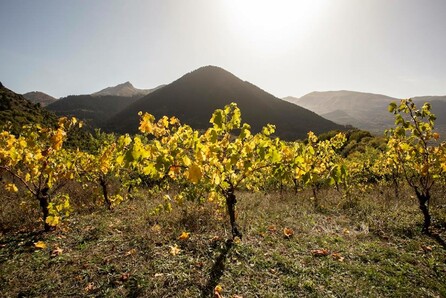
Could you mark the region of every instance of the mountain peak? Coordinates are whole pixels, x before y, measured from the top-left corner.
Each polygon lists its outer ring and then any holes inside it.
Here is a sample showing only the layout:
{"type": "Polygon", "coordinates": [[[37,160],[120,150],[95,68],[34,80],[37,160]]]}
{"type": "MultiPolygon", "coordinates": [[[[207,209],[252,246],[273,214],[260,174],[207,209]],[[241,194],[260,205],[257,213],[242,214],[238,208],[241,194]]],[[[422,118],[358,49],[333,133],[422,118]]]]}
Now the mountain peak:
{"type": "Polygon", "coordinates": [[[133,86],[129,81],[122,83],[112,87],[108,87],[92,94],[90,95],[95,96],[120,96],[124,97],[143,96],[148,94],[153,91],[154,91],[159,87],[152,89],[138,89],[133,86]]]}
{"type": "Polygon", "coordinates": [[[57,99],[43,92],[37,91],[32,91],[24,94],[23,95],[25,98],[33,103],[40,103],[41,106],[44,107],[56,101],[57,101],[57,99]]]}
{"type": "Polygon", "coordinates": [[[206,129],[209,125],[209,119],[214,111],[232,102],[237,103],[243,115],[243,120],[250,124],[253,132],[260,132],[263,126],[269,123],[276,125],[276,135],[288,140],[292,140],[305,137],[309,129],[318,133],[336,129],[343,129],[343,127],[325,119],[307,110],[287,102],[283,101],[252,84],[242,80],[224,69],[216,66],[208,65],[190,72],[168,85],[159,90],[141,98],[113,117],[109,120],[107,130],[121,133],[126,132],[135,133],[139,120],[136,116],[139,111],[146,111],[158,118],[165,115],[178,117],[183,123],[187,123],[196,129],[206,129]]]}

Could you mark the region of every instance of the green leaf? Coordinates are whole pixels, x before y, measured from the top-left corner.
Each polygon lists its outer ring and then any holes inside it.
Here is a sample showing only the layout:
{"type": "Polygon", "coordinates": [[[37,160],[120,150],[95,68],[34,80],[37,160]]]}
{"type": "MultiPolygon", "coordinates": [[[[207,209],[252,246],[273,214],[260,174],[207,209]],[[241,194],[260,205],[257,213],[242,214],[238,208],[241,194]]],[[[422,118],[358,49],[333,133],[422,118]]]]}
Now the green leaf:
{"type": "Polygon", "coordinates": [[[393,103],[390,103],[388,107],[388,111],[391,113],[395,113],[394,112],[397,107],[397,104],[395,102],[391,102],[393,103]]]}
{"type": "Polygon", "coordinates": [[[214,125],[214,127],[216,127],[222,129],[223,127],[223,122],[224,114],[223,110],[219,109],[215,110],[210,121],[210,123],[214,125]]]}

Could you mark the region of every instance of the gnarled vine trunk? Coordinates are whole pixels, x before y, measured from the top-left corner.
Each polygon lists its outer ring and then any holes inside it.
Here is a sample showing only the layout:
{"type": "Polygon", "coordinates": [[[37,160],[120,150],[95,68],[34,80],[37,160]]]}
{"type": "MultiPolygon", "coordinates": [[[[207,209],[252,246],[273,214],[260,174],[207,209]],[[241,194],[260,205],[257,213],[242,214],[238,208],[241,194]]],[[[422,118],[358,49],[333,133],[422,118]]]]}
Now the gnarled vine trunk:
{"type": "Polygon", "coordinates": [[[224,192],[224,195],[226,199],[227,210],[229,215],[231,227],[231,231],[234,240],[236,237],[242,238],[242,234],[239,230],[236,221],[235,206],[237,202],[236,197],[234,193],[234,189],[230,188],[224,192]]]}
{"type": "Polygon", "coordinates": [[[429,206],[430,194],[428,190],[424,193],[420,192],[419,190],[415,190],[419,203],[419,207],[423,214],[424,218],[423,228],[422,231],[427,234],[429,234],[429,228],[431,224],[431,217],[429,211],[429,206]]]}
{"type": "Polygon", "coordinates": [[[102,189],[104,200],[104,201],[106,205],[109,210],[111,209],[111,202],[108,195],[107,183],[105,179],[101,177],[99,182],[102,189]]]}
{"type": "Polygon", "coordinates": [[[52,228],[46,221],[49,215],[49,189],[50,188],[46,187],[38,191],[36,197],[39,202],[39,204],[43,214],[44,228],[45,231],[50,231],[52,228]]]}

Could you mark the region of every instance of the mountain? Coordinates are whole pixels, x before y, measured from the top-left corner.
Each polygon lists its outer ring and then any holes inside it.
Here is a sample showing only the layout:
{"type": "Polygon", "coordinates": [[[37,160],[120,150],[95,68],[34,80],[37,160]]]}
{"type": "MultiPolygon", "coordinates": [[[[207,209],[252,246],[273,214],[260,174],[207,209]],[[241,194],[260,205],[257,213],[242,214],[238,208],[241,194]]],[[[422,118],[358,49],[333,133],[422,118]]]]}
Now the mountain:
{"type": "Polygon", "coordinates": [[[422,96],[418,97],[414,97],[413,100],[417,105],[417,106],[421,106],[424,102],[428,102],[430,103],[432,107],[432,111],[437,117],[436,124],[439,125],[446,125],[446,96],[422,96]]]}
{"type": "Polygon", "coordinates": [[[94,93],[90,95],[95,96],[117,96],[126,97],[143,96],[148,94],[164,86],[165,85],[162,85],[152,89],[138,89],[133,86],[130,82],[127,82],[123,83],[113,87],[109,87],[94,93]]]}
{"type": "Polygon", "coordinates": [[[13,134],[18,134],[22,125],[26,124],[39,123],[48,126],[54,126],[57,122],[55,115],[41,108],[40,105],[32,103],[23,96],[12,91],[5,87],[0,82],[0,127],[10,123],[9,129],[13,134]]]}
{"type": "Polygon", "coordinates": [[[57,99],[45,93],[37,91],[32,91],[34,92],[29,92],[22,95],[25,97],[25,98],[33,103],[40,103],[41,106],[44,107],[56,101],[57,99]]]}
{"type": "Polygon", "coordinates": [[[232,102],[236,102],[241,110],[242,114],[242,121],[250,124],[254,132],[258,132],[265,125],[269,123],[276,125],[276,135],[288,140],[292,140],[306,137],[307,132],[311,130],[318,133],[336,129],[344,129],[344,127],[327,120],[308,110],[277,98],[252,84],[242,80],[221,68],[213,66],[205,66],[187,74],[172,83],[141,98],[110,119],[107,125],[107,130],[123,133],[128,132],[133,133],[137,132],[139,121],[138,112],[143,111],[151,113],[158,118],[164,115],[178,117],[182,123],[188,124],[197,129],[205,129],[210,126],[209,120],[214,110],[223,107],[232,102]]]}
{"type": "MultiPolygon", "coordinates": [[[[349,124],[360,129],[370,131],[376,134],[382,134],[384,130],[394,126],[394,117],[387,109],[389,103],[393,101],[398,103],[400,99],[378,94],[349,91],[342,90],[342,91],[313,92],[299,98],[289,96],[283,99],[308,109],[336,123],[347,125],[349,124]]],[[[446,132],[446,116],[446,96],[424,96],[422,97],[414,97],[413,100],[418,107],[421,107],[424,102],[431,102],[433,113],[437,115],[437,128],[441,131],[446,132]]]]}
{"type": "Polygon", "coordinates": [[[142,95],[130,97],[106,95],[101,96],[85,95],[72,95],[60,99],[45,107],[59,116],[73,116],[86,122],[93,127],[101,127],[114,115],[140,98],[142,95]]]}
{"type": "Polygon", "coordinates": [[[300,98],[291,97],[287,97],[286,100],[308,109],[334,122],[344,125],[351,125],[361,129],[370,131],[381,135],[387,127],[388,128],[393,125],[394,119],[393,115],[388,112],[387,108],[389,103],[393,101],[399,101],[398,99],[383,95],[341,90],[343,91],[312,92],[300,98]]]}

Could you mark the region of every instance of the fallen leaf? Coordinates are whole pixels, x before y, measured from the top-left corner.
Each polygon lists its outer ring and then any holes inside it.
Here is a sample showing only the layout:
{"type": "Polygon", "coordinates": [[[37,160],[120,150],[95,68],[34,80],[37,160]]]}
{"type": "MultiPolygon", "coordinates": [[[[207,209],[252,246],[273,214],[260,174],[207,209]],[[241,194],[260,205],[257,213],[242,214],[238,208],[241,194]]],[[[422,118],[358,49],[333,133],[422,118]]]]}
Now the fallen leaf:
{"type": "Polygon", "coordinates": [[[241,238],[237,236],[237,237],[234,238],[233,241],[234,244],[240,244],[241,242],[241,238]]]}
{"type": "Polygon", "coordinates": [[[94,288],[94,282],[93,284],[92,282],[88,284],[84,289],[84,290],[88,292],[94,290],[95,286],[94,288]]]}
{"type": "Polygon", "coordinates": [[[224,297],[222,295],[223,290],[221,285],[217,285],[214,289],[214,298],[220,298],[224,297]]]}
{"type": "Polygon", "coordinates": [[[315,256],[319,257],[324,256],[330,255],[329,254],[329,250],[327,249],[314,249],[316,250],[311,250],[312,255],[315,256]]]}
{"type": "Polygon", "coordinates": [[[44,249],[47,247],[45,243],[46,242],[41,241],[37,241],[39,242],[34,243],[35,248],[44,249]]]}
{"type": "Polygon", "coordinates": [[[170,254],[174,256],[178,255],[181,251],[181,250],[176,244],[173,246],[169,246],[170,248],[170,254]]]}
{"type": "Polygon", "coordinates": [[[293,236],[294,232],[291,228],[285,227],[283,231],[283,233],[286,238],[291,238],[289,237],[293,236]]]}
{"type": "Polygon", "coordinates": [[[155,278],[164,276],[164,274],[162,273],[155,273],[154,278],[155,276],[155,278]]]}
{"type": "Polygon", "coordinates": [[[346,228],[343,229],[343,234],[348,235],[350,234],[350,231],[346,228]]]}
{"type": "Polygon", "coordinates": [[[136,254],[136,249],[132,248],[134,249],[130,249],[127,253],[126,251],[125,256],[128,256],[136,254]]]}
{"type": "Polygon", "coordinates": [[[130,276],[130,273],[124,273],[122,274],[121,275],[120,280],[124,282],[128,280],[130,276]]]}
{"type": "Polygon", "coordinates": [[[337,260],[341,262],[343,262],[345,258],[338,253],[337,252],[333,252],[332,254],[332,258],[335,260],[337,260]]]}
{"type": "Polygon", "coordinates": [[[161,226],[157,224],[156,224],[151,227],[151,231],[155,233],[160,233],[161,231],[161,226]]]}
{"type": "Polygon", "coordinates": [[[268,230],[271,232],[276,232],[277,229],[275,225],[270,225],[269,227],[268,225],[268,230]]]}
{"type": "Polygon", "coordinates": [[[422,245],[421,248],[422,248],[424,252],[432,252],[432,248],[433,247],[429,246],[422,245]]]}
{"type": "Polygon", "coordinates": [[[211,240],[213,242],[219,241],[222,239],[218,236],[213,236],[211,240]]]}
{"type": "Polygon", "coordinates": [[[185,240],[189,239],[190,235],[190,233],[188,232],[183,231],[182,234],[177,238],[180,240],[185,240]]]}
{"type": "Polygon", "coordinates": [[[62,254],[63,253],[63,249],[62,249],[58,247],[57,247],[51,252],[51,256],[54,257],[62,254]]]}

